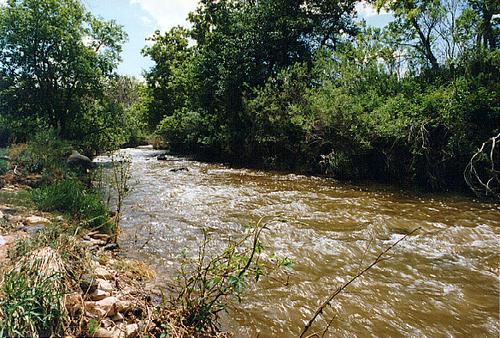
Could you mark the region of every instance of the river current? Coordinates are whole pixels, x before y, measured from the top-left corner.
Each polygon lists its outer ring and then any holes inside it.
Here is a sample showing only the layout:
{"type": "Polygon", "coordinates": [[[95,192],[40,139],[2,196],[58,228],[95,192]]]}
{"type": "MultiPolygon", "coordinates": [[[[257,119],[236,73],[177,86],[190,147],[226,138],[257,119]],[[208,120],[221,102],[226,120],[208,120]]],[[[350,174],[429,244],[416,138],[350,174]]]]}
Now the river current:
{"type": "MultiPolygon", "coordinates": [[[[326,337],[499,337],[499,292],[500,206],[482,203],[461,196],[407,193],[384,186],[351,186],[329,179],[246,169],[236,169],[220,164],[209,164],[167,155],[167,161],[156,161],[159,152],[149,149],[126,149],[125,153],[132,158],[132,190],[125,200],[120,243],[127,257],[143,259],[158,272],[158,282],[175,274],[180,250],[197,251],[204,227],[220,242],[243,233],[243,225],[257,222],[260,217],[269,216],[269,230],[265,231],[262,239],[265,250],[293,260],[294,268],[287,283],[279,279],[265,278],[245,291],[241,303],[232,306],[222,319],[222,328],[234,332],[236,337],[296,337],[317,307],[328,295],[367,265],[382,251],[410,231],[418,227],[422,229],[396,247],[385,260],[356,281],[337,297],[325,314],[326,321],[335,317],[326,337]],[[169,171],[186,167],[188,171],[169,171]]],[[[317,329],[327,322],[319,320],[317,329]]]]}

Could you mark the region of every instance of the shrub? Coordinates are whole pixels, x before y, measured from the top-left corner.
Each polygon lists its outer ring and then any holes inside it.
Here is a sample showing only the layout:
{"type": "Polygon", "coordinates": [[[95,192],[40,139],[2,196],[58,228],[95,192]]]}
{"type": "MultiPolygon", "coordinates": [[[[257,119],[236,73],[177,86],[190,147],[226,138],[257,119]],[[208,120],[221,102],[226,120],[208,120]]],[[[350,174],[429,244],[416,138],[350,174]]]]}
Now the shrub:
{"type": "Polygon", "coordinates": [[[217,332],[216,324],[220,312],[225,310],[228,303],[235,299],[240,301],[240,296],[244,288],[253,281],[258,281],[261,276],[276,268],[282,268],[287,272],[291,272],[292,262],[286,258],[282,259],[272,256],[267,261],[263,254],[263,247],[260,240],[261,234],[267,227],[262,218],[255,227],[247,227],[248,232],[239,240],[230,242],[219,254],[210,255],[213,243],[207,231],[204,229],[204,239],[200,246],[196,257],[189,257],[187,252],[183,251],[179,275],[173,287],[174,295],[172,302],[172,309],[164,308],[161,314],[165,319],[161,324],[168,332],[168,327],[182,326],[194,330],[188,335],[201,336],[211,336],[212,332],[217,332]]]}
{"type": "Polygon", "coordinates": [[[168,143],[171,149],[175,151],[179,150],[186,151],[193,151],[203,143],[203,136],[206,129],[207,125],[199,113],[185,109],[181,111],[176,111],[173,115],[165,117],[160,123],[157,129],[157,133],[163,136],[168,143]]]}
{"type": "Polygon", "coordinates": [[[9,150],[10,156],[17,165],[19,170],[23,170],[27,173],[42,173],[45,183],[52,183],[67,176],[68,170],[66,160],[67,155],[71,152],[72,146],[67,142],[59,139],[55,130],[50,129],[36,134],[26,144],[15,144],[10,146],[9,150]]]}

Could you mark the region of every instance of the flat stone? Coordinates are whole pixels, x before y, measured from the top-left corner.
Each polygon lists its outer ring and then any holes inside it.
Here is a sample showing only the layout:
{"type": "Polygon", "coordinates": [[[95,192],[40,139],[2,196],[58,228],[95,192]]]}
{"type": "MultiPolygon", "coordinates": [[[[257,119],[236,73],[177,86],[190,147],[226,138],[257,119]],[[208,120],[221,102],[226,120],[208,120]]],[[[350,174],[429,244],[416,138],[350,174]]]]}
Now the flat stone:
{"type": "Polygon", "coordinates": [[[95,278],[107,280],[112,280],[114,277],[112,273],[106,269],[100,266],[97,266],[94,271],[95,278]]]}
{"type": "Polygon", "coordinates": [[[25,226],[17,227],[16,229],[20,230],[18,231],[23,231],[28,233],[31,235],[33,235],[45,229],[45,225],[41,224],[35,224],[37,225],[29,226],[25,226]]]}
{"type": "Polygon", "coordinates": [[[17,213],[17,209],[3,205],[0,205],[0,209],[4,214],[8,214],[12,215],[16,213],[17,213]]]}
{"type": "Polygon", "coordinates": [[[2,236],[0,234],[0,246],[3,246],[7,244],[8,243],[6,239],[2,236]]]}
{"type": "Polygon", "coordinates": [[[116,313],[116,308],[115,306],[118,301],[117,297],[108,297],[104,299],[99,301],[89,301],[85,302],[85,309],[87,313],[95,318],[99,318],[110,317],[114,316],[116,313]]]}
{"type": "Polygon", "coordinates": [[[100,301],[111,296],[111,292],[106,291],[99,289],[97,289],[92,292],[93,293],[88,294],[88,296],[91,300],[96,301],[100,301]]]}
{"type": "Polygon", "coordinates": [[[124,320],[124,316],[120,313],[119,312],[115,314],[112,318],[113,321],[116,322],[122,322],[124,320]]]}
{"type": "Polygon", "coordinates": [[[98,289],[102,290],[103,291],[111,293],[114,289],[114,287],[113,283],[103,279],[98,279],[97,281],[98,285],[98,289]]]}
{"type": "Polygon", "coordinates": [[[47,225],[51,223],[52,222],[48,219],[43,217],[35,216],[32,216],[25,218],[25,220],[28,224],[40,224],[47,225]]]}
{"type": "Polygon", "coordinates": [[[130,324],[126,326],[126,335],[127,337],[131,337],[136,336],[139,330],[139,325],[137,324],[130,324]]]}
{"type": "Polygon", "coordinates": [[[94,239],[99,240],[106,242],[109,240],[110,236],[105,234],[96,233],[89,235],[89,236],[94,239]]]}

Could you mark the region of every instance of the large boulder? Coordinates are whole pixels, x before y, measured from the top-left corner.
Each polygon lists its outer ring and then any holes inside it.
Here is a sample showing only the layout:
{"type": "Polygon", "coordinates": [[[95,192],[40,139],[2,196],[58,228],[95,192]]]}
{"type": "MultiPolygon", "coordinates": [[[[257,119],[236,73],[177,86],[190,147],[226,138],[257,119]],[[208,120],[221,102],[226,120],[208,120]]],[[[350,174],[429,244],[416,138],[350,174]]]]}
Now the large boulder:
{"type": "Polygon", "coordinates": [[[96,167],[97,165],[88,157],[79,153],[78,151],[74,150],[73,150],[71,155],[68,157],[67,162],[70,165],[75,167],[79,167],[85,169],[91,169],[96,167]]]}

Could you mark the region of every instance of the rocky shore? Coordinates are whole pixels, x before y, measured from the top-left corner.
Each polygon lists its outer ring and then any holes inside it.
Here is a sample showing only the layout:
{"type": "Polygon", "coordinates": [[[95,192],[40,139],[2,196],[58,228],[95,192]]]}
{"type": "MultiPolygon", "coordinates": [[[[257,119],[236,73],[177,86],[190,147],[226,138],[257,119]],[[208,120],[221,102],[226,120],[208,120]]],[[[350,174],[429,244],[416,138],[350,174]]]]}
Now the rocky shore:
{"type": "Polygon", "coordinates": [[[0,190],[0,268],[3,277],[7,272],[17,269],[27,261],[47,260],[43,274],[49,276],[61,272],[66,291],[62,301],[69,317],[69,326],[67,331],[78,335],[85,334],[97,337],[135,337],[142,336],[154,329],[152,319],[154,308],[151,297],[151,290],[148,291],[147,282],[154,278],[154,272],[141,262],[133,261],[120,257],[118,245],[112,241],[112,236],[95,231],[71,236],[65,241],[78,248],[81,257],[75,257],[79,264],[66,264],[61,256],[65,254],[65,247],[41,246],[20,259],[15,252],[25,241],[29,241],[41,234],[54,224],[61,228],[68,228],[69,225],[63,216],[49,213],[44,213],[27,206],[17,204],[14,197],[11,202],[6,196],[15,196],[30,188],[19,186],[7,185],[0,190]]]}

